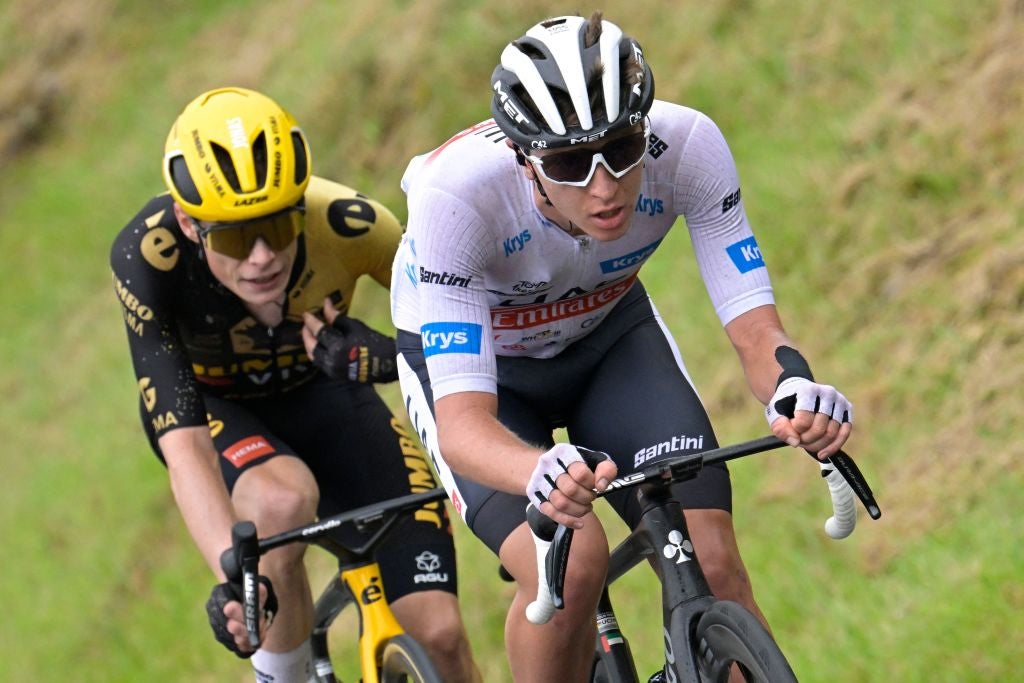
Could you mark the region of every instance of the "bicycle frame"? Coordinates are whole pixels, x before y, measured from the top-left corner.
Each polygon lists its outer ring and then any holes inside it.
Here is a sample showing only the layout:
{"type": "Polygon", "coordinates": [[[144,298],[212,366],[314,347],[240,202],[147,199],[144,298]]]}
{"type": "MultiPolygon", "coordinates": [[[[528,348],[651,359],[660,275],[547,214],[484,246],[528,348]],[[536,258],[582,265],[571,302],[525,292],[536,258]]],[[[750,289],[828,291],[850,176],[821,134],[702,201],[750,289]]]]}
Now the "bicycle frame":
{"type": "Polygon", "coordinates": [[[623,638],[617,650],[602,637],[601,622],[616,622],[607,587],[642,561],[649,558],[654,560],[654,568],[659,577],[662,591],[662,618],[666,664],[672,668],[676,678],[668,680],[699,680],[697,654],[691,647],[685,652],[676,652],[673,643],[692,643],[688,635],[694,631],[698,619],[715,600],[699,564],[694,559],[693,548],[681,506],[664,487],[644,485],[642,494],[647,500],[639,523],[611,553],[605,593],[598,609],[599,632],[597,650],[608,669],[615,672],[616,681],[631,682],[637,680],[628,643],[623,638]],[[670,539],[662,548],[656,547],[657,539],[670,539]]]}
{"type": "Polygon", "coordinates": [[[353,604],[358,608],[359,622],[358,650],[364,683],[376,683],[385,645],[389,639],[404,632],[388,606],[383,590],[379,566],[373,562],[344,564],[318,598],[314,611],[314,625],[311,635],[311,646],[316,674],[322,683],[337,683],[328,650],[327,633],[334,620],[344,609],[353,604]]]}

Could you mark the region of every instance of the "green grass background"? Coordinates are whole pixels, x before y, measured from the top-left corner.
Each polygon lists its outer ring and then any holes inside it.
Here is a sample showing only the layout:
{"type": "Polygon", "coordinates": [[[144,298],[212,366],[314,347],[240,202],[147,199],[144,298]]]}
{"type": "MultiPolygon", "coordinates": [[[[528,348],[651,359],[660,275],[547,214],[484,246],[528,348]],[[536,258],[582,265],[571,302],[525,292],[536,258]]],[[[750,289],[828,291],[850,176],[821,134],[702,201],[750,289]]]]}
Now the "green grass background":
{"type": "MultiPolygon", "coordinates": [[[[827,501],[806,458],[785,452],[734,465],[737,533],[761,604],[802,681],[980,681],[1016,679],[1024,650],[1024,534],[1021,529],[1024,294],[1024,5],[1020,0],[863,0],[853,3],[787,0],[613,1],[599,7],[642,42],[656,75],[658,95],[704,110],[723,128],[738,162],[746,206],[773,278],[784,321],[822,379],[840,386],[856,403],[857,429],[849,447],[874,485],[885,516],[838,544],[823,537],[827,501]]],[[[180,522],[162,469],[148,451],[136,415],[136,396],[118,305],[111,288],[106,256],[112,237],[147,198],[162,189],[158,165],[166,132],[182,105],[204,89],[229,83],[263,89],[293,110],[313,144],[315,172],[351,184],[406,214],[398,182],[407,159],[488,115],[488,77],[503,44],[546,15],[595,9],[565,2],[432,0],[246,2],[242,1],[7,0],[0,3],[0,548],[0,681],[246,681],[252,674],[211,639],[202,607],[212,581],[180,522]]],[[[645,268],[645,281],[677,338],[724,443],[760,436],[767,430],[700,284],[685,231],[680,229],[645,268]]],[[[497,579],[495,560],[457,525],[463,609],[487,681],[508,681],[501,632],[510,588],[497,579]]],[[[622,583],[619,612],[644,673],[656,669],[660,643],[655,578],[644,568],[622,583]]],[[[386,293],[369,284],[359,311],[379,327],[388,326],[386,293]]],[[[314,550],[309,563],[319,585],[330,564],[314,550]]],[[[342,628],[336,641],[340,658],[353,637],[342,628]]]]}

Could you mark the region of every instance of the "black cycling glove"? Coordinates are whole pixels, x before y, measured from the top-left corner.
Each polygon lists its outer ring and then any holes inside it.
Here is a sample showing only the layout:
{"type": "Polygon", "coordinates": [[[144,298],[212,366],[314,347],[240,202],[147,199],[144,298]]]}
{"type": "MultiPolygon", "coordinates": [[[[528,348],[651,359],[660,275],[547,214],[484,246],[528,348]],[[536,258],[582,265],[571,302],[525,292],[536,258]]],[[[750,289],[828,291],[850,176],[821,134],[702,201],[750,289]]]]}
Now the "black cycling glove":
{"type": "Polygon", "coordinates": [[[362,383],[385,383],[397,380],[396,348],[394,339],[372,329],[360,321],[339,314],[332,324],[325,324],[317,335],[317,343],[313,352],[313,363],[332,378],[362,383]]]}
{"type": "MultiPolygon", "coordinates": [[[[240,658],[249,659],[255,652],[242,652],[238,647],[233,636],[227,628],[228,619],[224,612],[224,608],[227,603],[233,601],[243,602],[242,589],[240,584],[233,582],[224,582],[214,587],[206,604],[206,609],[211,627],[217,640],[240,658]]],[[[269,625],[273,620],[278,608],[277,598],[270,580],[265,576],[260,575],[257,580],[267,588],[267,595],[263,608],[263,613],[269,625]]]]}

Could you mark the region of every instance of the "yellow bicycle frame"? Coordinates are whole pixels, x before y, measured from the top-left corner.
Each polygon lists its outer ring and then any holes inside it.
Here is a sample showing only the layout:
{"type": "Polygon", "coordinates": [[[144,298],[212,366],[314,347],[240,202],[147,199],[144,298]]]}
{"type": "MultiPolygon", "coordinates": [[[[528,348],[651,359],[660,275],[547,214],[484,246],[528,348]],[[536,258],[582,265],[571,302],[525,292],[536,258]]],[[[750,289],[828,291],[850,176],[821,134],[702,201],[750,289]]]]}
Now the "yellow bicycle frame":
{"type": "Polygon", "coordinates": [[[369,563],[364,565],[342,569],[340,578],[354,597],[358,604],[360,619],[359,653],[364,683],[379,683],[378,674],[382,661],[384,647],[389,639],[404,632],[391,611],[385,598],[379,566],[375,563],[369,563]]]}

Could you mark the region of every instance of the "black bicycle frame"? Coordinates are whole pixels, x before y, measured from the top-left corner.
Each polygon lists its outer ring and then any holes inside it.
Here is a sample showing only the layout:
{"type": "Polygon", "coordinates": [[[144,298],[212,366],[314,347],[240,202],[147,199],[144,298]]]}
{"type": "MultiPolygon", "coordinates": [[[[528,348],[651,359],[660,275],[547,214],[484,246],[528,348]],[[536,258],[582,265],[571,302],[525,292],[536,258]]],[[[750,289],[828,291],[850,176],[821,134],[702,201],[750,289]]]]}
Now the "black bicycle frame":
{"type": "MultiPolygon", "coordinates": [[[[640,521],[631,533],[611,552],[607,584],[611,584],[644,559],[652,559],[654,570],[659,576],[662,593],[662,619],[665,660],[679,678],[668,680],[699,680],[697,654],[693,651],[679,652],[674,650],[673,644],[692,643],[691,636],[701,615],[715,600],[701,568],[695,557],[684,515],[678,501],[673,498],[666,487],[656,484],[642,484],[638,497],[643,507],[640,521]]],[[[615,656],[605,658],[605,665],[616,673],[616,680],[635,680],[631,654],[627,646],[615,656]],[[623,655],[627,657],[628,671],[622,671],[623,655]]],[[[610,599],[605,595],[598,612],[613,615],[610,599]]]]}

